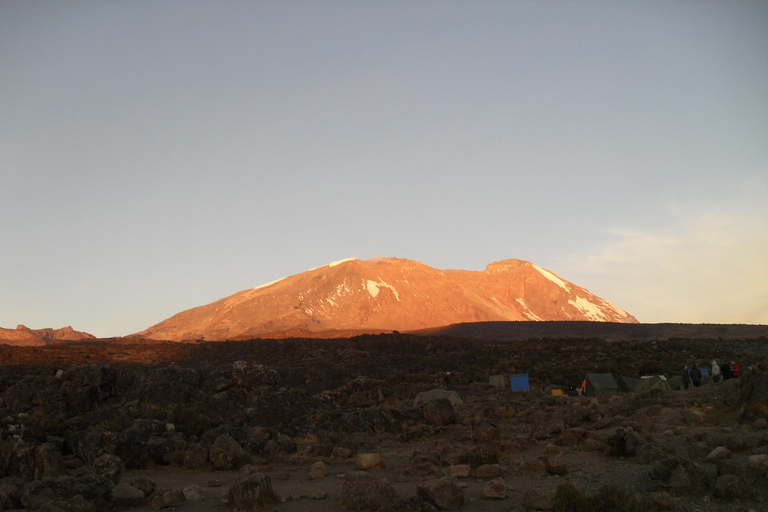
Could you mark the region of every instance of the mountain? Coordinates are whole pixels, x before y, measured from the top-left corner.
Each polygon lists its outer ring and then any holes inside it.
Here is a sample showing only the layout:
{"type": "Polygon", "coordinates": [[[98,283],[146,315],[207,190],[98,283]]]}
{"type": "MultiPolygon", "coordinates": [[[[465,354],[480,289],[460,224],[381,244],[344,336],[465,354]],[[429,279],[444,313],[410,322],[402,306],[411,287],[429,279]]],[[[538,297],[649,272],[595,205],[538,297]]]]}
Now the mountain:
{"type": "Polygon", "coordinates": [[[0,328],[0,344],[23,346],[40,346],[47,345],[55,341],[79,341],[96,339],[93,335],[83,332],[76,331],[70,326],[59,329],[46,328],[34,330],[22,325],[18,325],[16,329],[8,329],[0,328]]]}
{"type": "Polygon", "coordinates": [[[635,318],[606,301],[538,266],[526,261],[511,259],[489,264],[484,271],[439,270],[408,259],[384,258],[361,260],[351,258],[320,267],[237,293],[207,305],[187,310],[132,336],[160,340],[219,340],[264,337],[308,336],[325,337],[391,331],[409,331],[466,322],[501,321],[587,321],[637,323],[635,318]]]}

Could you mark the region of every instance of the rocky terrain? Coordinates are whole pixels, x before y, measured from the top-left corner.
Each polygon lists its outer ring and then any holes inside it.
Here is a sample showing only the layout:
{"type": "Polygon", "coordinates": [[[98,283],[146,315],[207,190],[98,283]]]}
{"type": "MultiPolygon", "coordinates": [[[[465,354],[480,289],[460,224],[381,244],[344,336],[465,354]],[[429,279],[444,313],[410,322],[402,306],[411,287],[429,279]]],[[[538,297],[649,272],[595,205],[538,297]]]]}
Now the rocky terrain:
{"type": "Polygon", "coordinates": [[[582,288],[530,262],[512,259],[492,263],[482,272],[459,270],[439,270],[415,261],[393,258],[377,258],[369,260],[351,259],[333,263],[235,294],[207,305],[184,311],[135,335],[139,338],[171,341],[248,339],[256,337],[341,337],[355,334],[413,330],[440,327],[463,322],[508,321],[580,321],[638,323],[633,316],[582,288]]]}
{"type": "Polygon", "coordinates": [[[768,427],[768,344],[766,338],[611,342],[599,340],[534,340],[519,342],[389,334],[330,340],[294,339],[215,343],[138,345],[95,343],[25,347],[0,346],[0,510],[89,511],[114,510],[307,510],[495,511],[552,510],[697,511],[768,510],[768,427]],[[742,378],[681,391],[653,391],[593,397],[568,396],[588,371],[627,375],[658,374],[677,375],[682,365],[712,359],[741,361],[742,378]],[[439,387],[446,370],[452,373],[452,386],[464,403],[441,399],[415,406],[417,393],[439,387]],[[533,389],[521,393],[488,384],[490,375],[527,371],[533,389]],[[563,388],[567,396],[551,396],[551,387],[563,388]]]}

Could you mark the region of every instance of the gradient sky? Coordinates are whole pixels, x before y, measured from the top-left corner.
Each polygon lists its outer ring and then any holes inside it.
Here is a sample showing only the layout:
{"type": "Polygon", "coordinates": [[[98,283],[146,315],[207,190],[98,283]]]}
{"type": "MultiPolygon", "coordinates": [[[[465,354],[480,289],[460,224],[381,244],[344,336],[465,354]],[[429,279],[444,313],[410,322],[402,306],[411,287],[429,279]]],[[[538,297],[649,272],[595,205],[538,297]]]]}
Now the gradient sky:
{"type": "Polygon", "coordinates": [[[58,328],[67,325],[103,337],[134,333],[186,309],[208,303],[241,290],[347,257],[391,256],[416,260],[433,267],[476,270],[508,257],[531,261],[634,314],[641,322],[768,323],[768,2],[644,1],[378,1],[0,1],[0,327],[58,328]]]}

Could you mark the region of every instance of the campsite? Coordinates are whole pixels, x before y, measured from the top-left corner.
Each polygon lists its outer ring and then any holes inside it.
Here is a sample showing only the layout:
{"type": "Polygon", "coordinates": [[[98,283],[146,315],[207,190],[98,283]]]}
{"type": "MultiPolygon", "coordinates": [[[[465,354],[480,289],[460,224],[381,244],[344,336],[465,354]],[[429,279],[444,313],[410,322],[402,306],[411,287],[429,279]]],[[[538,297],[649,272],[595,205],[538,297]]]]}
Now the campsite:
{"type": "Polygon", "coordinates": [[[611,342],[595,339],[500,341],[388,334],[329,340],[288,339],[182,345],[81,344],[38,348],[0,347],[0,510],[133,511],[282,510],[286,511],[367,510],[433,511],[614,510],[746,511],[768,510],[768,347],[765,339],[633,341],[611,342]],[[673,385],[683,366],[716,358],[741,361],[742,377],[683,390],[673,385]],[[451,371],[451,390],[442,389],[444,374],[451,371]],[[586,380],[582,395],[575,390],[586,380]]]}

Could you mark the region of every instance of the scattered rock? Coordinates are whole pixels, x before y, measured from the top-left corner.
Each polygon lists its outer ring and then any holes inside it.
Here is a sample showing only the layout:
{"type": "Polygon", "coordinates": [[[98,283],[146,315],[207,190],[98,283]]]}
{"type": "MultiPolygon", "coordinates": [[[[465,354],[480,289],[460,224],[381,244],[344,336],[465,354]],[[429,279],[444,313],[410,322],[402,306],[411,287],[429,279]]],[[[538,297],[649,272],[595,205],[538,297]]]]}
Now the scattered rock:
{"type": "Polygon", "coordinates": [[[449,477],[429,480],[417,486],[417,494],[427,502],[442,510],[450,510],[460,508],[464,503],[464,499],[463,490],[449,477]]]}
{"type": "Polygon", "coordinates": [[[707,462],[716,463],[724,459],[731,457],[731,453],[726,447],[720,446],[710,451],[706,458],[707,462]]]}
{"type": "Polygon", "coordinates": [[[201,501],[205,498],[199,486],[195,485],[191,485],[183,488],[182,491],[184,497],[186,501],[201,501]]]}
{"type": "Polygon", "coordinates": [[[506,499],[506,485],[502,478],[497,478],[490,481],[484,490],[484,497],[491,499],[506,499]]]}
{"type": "Polygon", "coordinates": [[[102,475],[116,483],[120,480],[124,471],[124,466],[122,460],[118,456],[110,454],[104,454],[94,460],[92,464],[98,473],[102,475]]]}
{"type": "Polygon", "coordinates": [[[230,488],[228,494],[228,503],[230,510],[238,512],[241,511],[257,511],[263,509],[279,501],[273,490],[269,476],[262,474],[254,474],[230,488]]]}
{"type": "Polygon", "coordinates": [[[311,496],[312,499],[317,500],[324,500],[328,498],[328,492],[323,489],[318,489],[318,490],[314,492],[311,496]]]}
{"type": "Polygon", "coordinates": [[[448,477],[467,478],[470,473],[471,466],[467,464],[461,464],[457,465],[452,465],[448,467],[443,470],[443,474],[448,477]]]}
{"type": "Polygon", "coordinates": [[[368,470],[378,468],[382,468],[386,466],[380,454],[376,453],[361,453],[356,456],[355,461],[355,467],[359,470],[368,470]]]}
{"type": "Polygon", "coordinates": [[[502,475],[502,467],[498,464],[486,464],[478,467],[475,471],[475,477],[482,480],[488,480],[497,478],[502,475]]]}
{"type": "Polygon", "coordinates": [[[324,461],[319,461],[314,463],[310,466],[309,475],[309,479],[318,479],[323,477],[327,475],[329,471],[329,467],[324,461]]]}

